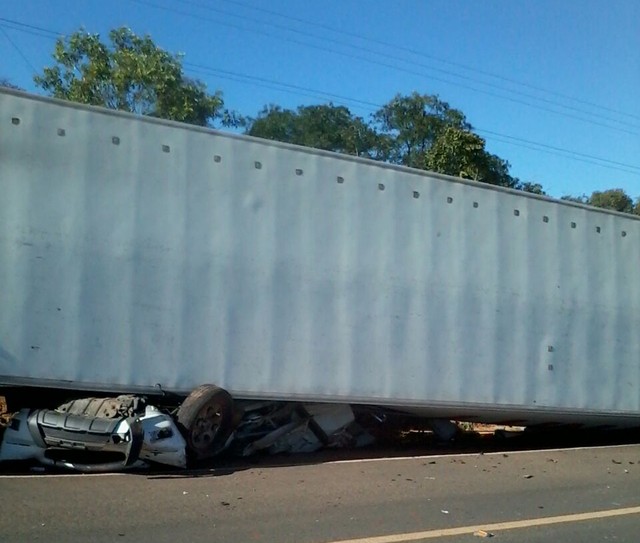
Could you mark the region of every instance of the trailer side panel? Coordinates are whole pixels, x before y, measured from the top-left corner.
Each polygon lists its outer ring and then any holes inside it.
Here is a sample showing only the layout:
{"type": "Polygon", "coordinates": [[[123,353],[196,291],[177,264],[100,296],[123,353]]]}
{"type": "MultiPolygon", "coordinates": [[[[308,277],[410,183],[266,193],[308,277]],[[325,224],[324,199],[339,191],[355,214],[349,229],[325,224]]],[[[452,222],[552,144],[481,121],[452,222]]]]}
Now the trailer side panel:
{"type": "Polygon", "coordinates": [[[237,395],[459,408],[640,415],[640,220],[421,172],[141,118],[2,92],[0,96],[0,374],[4,383],[71,382],[80,387],[149,389],[160,383],[167,390],[185,391],[211,381],[237,395]]]}

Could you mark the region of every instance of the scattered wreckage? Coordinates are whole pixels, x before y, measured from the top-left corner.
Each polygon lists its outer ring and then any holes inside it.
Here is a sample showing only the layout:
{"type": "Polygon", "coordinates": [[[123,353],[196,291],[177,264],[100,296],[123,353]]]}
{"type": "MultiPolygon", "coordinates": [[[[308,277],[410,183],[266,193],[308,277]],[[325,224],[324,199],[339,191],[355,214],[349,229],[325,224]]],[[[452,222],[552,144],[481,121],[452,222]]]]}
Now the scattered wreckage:
{"type": "MultiPolygon", "coordinates": [[[[150,404],[143,396],[127,395],[109,398],[83,398],[64,403],[53,409],[36,409],[24,408],[11,415],[5,414],[0,443],[0,462],[21,461],[37,462],[43,466],[86,472],[106,472],[142,468],[155,464],[177,468],[198,465],[223,453],[244,457],[265,451],[270,454],[313,452],[321,448],[360,447],[374,443],[375,437],[356,421],[356,412],[377,424],[384,423],[386,416],[383,409],[351,406],[346,404],[329,404],[247,400],[233,402],[227,392],[213,385],[202,385],[186,398],[178,408],[158,407],[150,404]]],[[[449,439],[456,426],[452,426],[441,435],[449,439]]]]}
{"type": "Polygon", "coordinates": [[[261,453],[309,453],[324,448],[355,448],[373,444],[382,433],[426,424],[441,441],[451,441],[459,427],[450,421],[421,419],[389,409],[379,407],[338,404],[245,400],[234,401],[226,391],[214,385],[202,385],[196,389],[177,407],[157,407],[141,396],[128,395],[106,398],[83,398],[70,401],[53,408],[24,408],[10,415],[5,413],[0,443],[0,462],[31,461],[46,466],[85,472],[107,472],[144,468],[154,464],[177,468],[197,466],[223,454],[246,457],[261,453]]]}

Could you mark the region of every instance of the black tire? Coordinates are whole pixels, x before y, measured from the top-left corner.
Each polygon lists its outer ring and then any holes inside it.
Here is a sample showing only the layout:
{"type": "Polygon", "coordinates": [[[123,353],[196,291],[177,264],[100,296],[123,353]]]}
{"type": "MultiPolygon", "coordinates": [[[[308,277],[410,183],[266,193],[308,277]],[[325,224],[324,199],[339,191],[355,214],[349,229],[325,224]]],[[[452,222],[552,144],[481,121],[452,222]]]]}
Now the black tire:
{"type": "Polygon", "coordinates": [[[176,417],[178,425],[182,431],[187,443],[188,456],[195,461],[208,459],[213,457],[221,451],[230,433],[233,420],[233,401],[228,392],[214,385],[204,384],[193,390],[180,406],[176,417]]]}

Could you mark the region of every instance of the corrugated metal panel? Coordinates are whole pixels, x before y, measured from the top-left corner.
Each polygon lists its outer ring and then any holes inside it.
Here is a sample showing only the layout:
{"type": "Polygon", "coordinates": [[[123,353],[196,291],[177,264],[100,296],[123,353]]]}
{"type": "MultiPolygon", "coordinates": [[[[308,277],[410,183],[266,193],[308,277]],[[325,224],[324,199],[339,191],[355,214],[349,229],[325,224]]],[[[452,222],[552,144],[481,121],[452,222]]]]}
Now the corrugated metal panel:
{"type": "Polygon", "coordinates": [[[414,171],[192,128],[0,93],[0,373],[4,380],[45,379],[90,384],[187,390],[204,382],[214,382],[236,394],[412,405],[437,405],[490,411],[501,406],[527,410],[639,414],[640,405],[640,297],[640,220],[414,171]]]}

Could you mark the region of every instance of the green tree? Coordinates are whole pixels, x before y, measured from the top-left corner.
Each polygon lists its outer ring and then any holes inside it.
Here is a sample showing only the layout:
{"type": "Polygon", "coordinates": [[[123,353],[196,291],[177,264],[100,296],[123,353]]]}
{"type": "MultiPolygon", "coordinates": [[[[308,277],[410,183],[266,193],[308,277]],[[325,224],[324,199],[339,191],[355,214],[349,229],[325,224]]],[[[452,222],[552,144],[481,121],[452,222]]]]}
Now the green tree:
{"type": "Polygon", "coordinates": [[[632,213],[634,210],[634,204],[632,199],[621,187],[600,192],[598,191],[593,192],[589,199],[588,203],[593,206],[608,209],[625,213],[632,213]]]}
{"type": "Polygon", "coordinates": [[[634,214],[639,215],[640,215],[640,195],[636,200],[633,211],[634,214]]]}
{"type": "Polygon", "coordinates": [[[543,188],[541,184],[532,182],[522,182],[516,187],[520,190],[534,194],[543,195],[547,195],[543,188]]]}
{"type": "Polygon", "coordinates": [[[580,196],[566,195],[561,196],[561,200],[571,202],[583,204],[589,204],[589,197],[585,194],[584,194],[580,196]]]}
{"type": "Polygon", "coordinates": [[[208,125],[217,120],[225,124],[235,124],[238,120],[237,116],[223,109],[223,100],[220,93],[209,94],[202,82],[189,78],[184,75],[180,56],[171,54],[158,47],[149,36],[138,36],[129,29],[123,27],[109,32],[109,43],[103,43],[98,34],[90,34],[80,30],[65,38],[57,39],[53,55],[55,65],[44,68],[42,74],[35,76],[34,82],[51,95],[58,98],[200,125],[208,125]]]}
{"type": "Polygon", "coordinates": [[[509,163],[495,155],[488,153],[485,148],[485,140],[467,129],[463,129],[453,126],[448,126],[443,129],[423,155],[425,169],[473,180],[510,188],[526,188],[534,189],[541,186],[530,184],[521,185],[518,180],[509,174],[509,163]]]}
{"type": "Polygon", "coordinates": [[[468,179],[479,180],[483,177],[485,150],[485,141],[480,137],[469,131],[447,126],[424,154],[424,167],[429,170],[468,179]]]}
{"type": "Polygon", "coordinates": [[[407,96],[398,95],[385,105],[372,116],[374,121],[383,137],[387,147],[383,149],[387,154],[385,158],[394,163],[420,168],[424,167],[424,155],[431,147],[448,126],[464,131],[471,130],[471,125],[467,122],[463,113],[458,110],[454,109],[434,95],[422,95],[415,92],[407,96]]]}
{"type": "Polygon", "coordinates": [[[1,79],[0,77],[0,87],[3,87],[11,89],[20,90],[25,90],[20,87],[14,84],[7,78],[2,77],[1,79]]]}
{"type": "Polygon", "coordinates": [[[300,106],[295,111],[272,105],[264,108],[255,119],[249,121],[246,133],[253,136],[359,156],[374,157],[379,146],[377,135],[373,129],[366,124],[362,118],[353,115],[347,107],[330,104],[324,105],[300,106]]]}
{"type": "Polygon", "coordinates": [[[259,113],[257,118],[249,119],[246,128],[246,134],[257,137],[290,143],[298,143],[299,139],[299,128],[297,125],[297,116],[296,112],[288,109],[284,109],[276,105],[270,105],[264,107],[259,113]]]}

